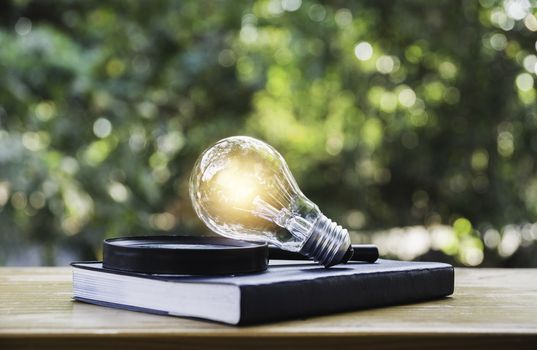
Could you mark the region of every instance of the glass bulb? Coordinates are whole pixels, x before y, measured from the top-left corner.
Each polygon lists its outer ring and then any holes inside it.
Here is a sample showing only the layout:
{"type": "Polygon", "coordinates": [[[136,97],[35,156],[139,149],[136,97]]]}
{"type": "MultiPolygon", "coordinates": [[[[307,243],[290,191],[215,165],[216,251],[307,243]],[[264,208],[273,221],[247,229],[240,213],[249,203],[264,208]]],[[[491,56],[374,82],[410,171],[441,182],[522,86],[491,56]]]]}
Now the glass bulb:
{"type": "Polygon", "coordinates": [[[347,231],[322,214],[318,207],[301,192],[284,159],[273,147],[257,139],[243,136],[236,136],[221,140],[201,154],[195,165],[190,180],[189,191],[195,211],[202,221],[213,231],[226,237],[243,240],[256,241],[265,241],[286,250],[298,252],[310,257],[328,267],[348,260],[352,255],[351,241],[347,231]]]}

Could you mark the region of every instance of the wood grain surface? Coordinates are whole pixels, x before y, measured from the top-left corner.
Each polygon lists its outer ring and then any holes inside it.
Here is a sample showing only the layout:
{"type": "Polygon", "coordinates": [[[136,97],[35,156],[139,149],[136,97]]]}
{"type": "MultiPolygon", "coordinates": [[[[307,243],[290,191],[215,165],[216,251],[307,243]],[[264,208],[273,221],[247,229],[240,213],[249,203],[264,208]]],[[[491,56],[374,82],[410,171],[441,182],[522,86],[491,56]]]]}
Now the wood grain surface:
{"type": "Polygon", "coordinates": [[[391,349],[450,349],[457,348],[495,349],[500,348],[537,349],[537,269],[457,269],[455,292],[453,296],[440,300],[415,304],[344,313],[334,315],[245,327],[237,327],[197,320],[145,314],[90,305],[71,301],[71,268],[0,268],[0,349],[36,349],[40,348],[69,349],[117,349],[127,347],[131,349],[319,349],[329,347],[391,349]]]}

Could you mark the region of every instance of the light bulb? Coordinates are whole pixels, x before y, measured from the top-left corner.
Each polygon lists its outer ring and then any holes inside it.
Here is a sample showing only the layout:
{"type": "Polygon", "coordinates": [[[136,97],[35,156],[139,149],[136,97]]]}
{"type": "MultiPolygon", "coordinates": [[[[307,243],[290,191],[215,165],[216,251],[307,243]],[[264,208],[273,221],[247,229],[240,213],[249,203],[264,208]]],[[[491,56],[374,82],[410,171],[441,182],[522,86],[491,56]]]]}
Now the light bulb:
{"type": "Polygon", "coordinates": [[[351,242],[347,231],[321,213],[318,207],[301,192],[284,159],[273,147],[257,139],[243,136],[236,136],[221,140],[201,154],[195,165],[190,178],[189,190],[194,209],[199,217],[211,230],[225,237],[251,241],[264,241],[275,245],[282,249],[302,253],[327,267],[348,261],[352,254],[351,242]]]}

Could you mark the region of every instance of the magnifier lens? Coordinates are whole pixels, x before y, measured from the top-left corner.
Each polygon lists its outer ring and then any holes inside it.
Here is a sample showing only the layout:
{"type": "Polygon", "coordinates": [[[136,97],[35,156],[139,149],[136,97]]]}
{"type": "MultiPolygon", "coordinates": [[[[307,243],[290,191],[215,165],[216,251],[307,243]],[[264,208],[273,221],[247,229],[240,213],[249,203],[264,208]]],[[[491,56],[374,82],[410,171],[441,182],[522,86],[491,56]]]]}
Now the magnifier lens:
{"type": "Polygon", "coordinates": [[[130,272],[154,274],[175,274],[206,275],[237,274],[258,272],[266,270],[268,265],[268,247],[266,243],[240,241],[219,237],[165,236],[144,236],[108,239],[103,242],[103,267],[109,269],[130,272]]]}

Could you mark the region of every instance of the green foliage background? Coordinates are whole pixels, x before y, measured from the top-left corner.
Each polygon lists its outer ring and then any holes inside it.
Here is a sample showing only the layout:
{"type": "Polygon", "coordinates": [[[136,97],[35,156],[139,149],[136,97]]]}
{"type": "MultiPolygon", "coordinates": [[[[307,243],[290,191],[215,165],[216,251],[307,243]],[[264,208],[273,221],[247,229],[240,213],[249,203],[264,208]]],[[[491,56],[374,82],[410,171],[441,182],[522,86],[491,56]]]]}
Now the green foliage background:
{"type": "Polygon", "coordinates": [[[393,227],[445,225],[452,228],[450,247],[432,249],[419,257],[465,263],[463,246],[485,253],[478,265],[537,266],[537,163],[536,55],[537,25],[535,1],[360,1],[260,0],[254,1],[10,1],[0,2],[0,264],[64,264],[70,260],[99,258],[102,238],[156,232],[210,234],[193,213],[187,191],[189,172],[199,152],[221,138],[239,134],[253,135],[274,145],[284,155],[303,190],[326,214],[352,230],[355,241],[368,241],[377,231],[393,227]],[[500,245],[515,243],[514,253],[501,255],[500,245]]]}

